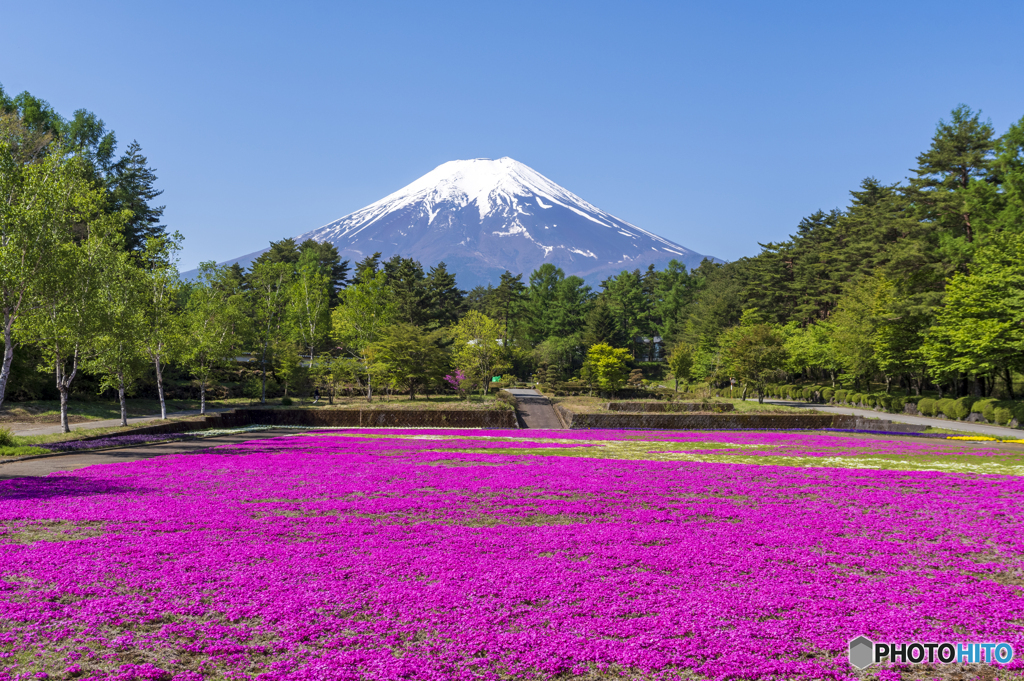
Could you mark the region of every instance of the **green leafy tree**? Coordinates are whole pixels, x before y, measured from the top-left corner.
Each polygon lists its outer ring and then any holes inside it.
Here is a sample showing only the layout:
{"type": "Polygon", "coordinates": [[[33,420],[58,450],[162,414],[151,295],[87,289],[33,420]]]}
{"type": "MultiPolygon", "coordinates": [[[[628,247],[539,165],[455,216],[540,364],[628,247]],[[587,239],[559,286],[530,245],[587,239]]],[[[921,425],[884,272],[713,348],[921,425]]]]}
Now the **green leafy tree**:
{"type": "Polygon", "coordinates": [[[4,351],[0,377],[0,406],[3,405],[17,341],[14,330],[27,310],[54,291],[51,271],[72,267],[55,256],[71,253],[65,249],[75,235],[76,226],[86,218],[96,220],[102,205],[102,194],[90,186],[84,172],[84,162],[60,148],[52,148],[49,154],[38,156],[40,141],[31,142],[32,133],[19,119],[8,113],[0,122],[4,124],[0,141],[0,306],[4,351]]]}
{"type": "Polygon", "coordinates": [[[387,328],[391,326],[396,316],[395,305],[391,290],[387,283],[387,274],[381,270],[371,274],[365,267],[359,274],[357,282],[342,291],[340,304],[332,312],[332,336],[345,351],[361,362],[366,381],[367,401],[372,401],[372,348],[383,336],[387,328]]]}
{"type": "Polygon", "coordinates": [[[287,330],[286,319],[288,304],[288,295],[293,271],[291,265],[285,262],[263,262],[254,264],[246,279],[249,286],[248,297],[253,342],[258,349],[260,357],[261,383],[260,399],[262,404],[266,402],[266,385],[268,368],[272,365],[274,349],[278,347],[287,330]]]}
{"type": "Polygon", "coordinates": [[[766,386],[783,374],[787,356],[782,335],[768,324],[755,324],[731,328],[723,337],[722,344],[724,359],[728,371],[745,385],[753,387],[756,391],[759,403],[763,403],[766,386]]]}
{"type": "Polygon", "coordinates": [[[238,282],[233,278],[229,268],[219,267],[213,262],[202,262],[199,267],[197,283],[191,288],[182,318],[182,323],[187,339],[181,357],[184,364],[199,383],[200,391],[200,414],[206,414],[206,392],[216,372],[227,368],[241,349],[241,342],[248,336],[246,308],[243,293],[238,282]]]}
{"type": "Polygon", "coordinates": [[[584,367],[587,375],[601,390],[611,392],[619,390],[624,386],[628,377],[628,363],[631,359],[631,354],[629,350],[620,348],[614,348],[604,343],[599,343],[591,347],[588,351],[584,367]]]}
{"type": "Polygon", "coordinates": [[[145,301],[143,297],[145,273],[140,271],[134,258],[126,252],[109,248],[102,258],[104,265],[97,291],[99,300],[95,312],[99,327],[98,334],[83,368],[100,375],[100,389],[115,389],[118,394],[122,427],[128,426],[126,396],[134,387],[146,366],[147,358],[140,342],[145,330],[143,311],[145,301]]]}
{"type": "Polygon", "coordinates": [[[143,348],[154,366],[162,419],[167,419],[163,374],[167,364],[174,358],[181,342],[179,296],[183,290],[176,265],[177,255],[181,247],[181,234],[149,238],[141,257],[145,275],[142,282],[143,292],[141,299],[143,323],[140,339],[143,348]]]}
{"type": "Polygon", "coordinates": [[[1001,241],[979,249],[971,274],[956,274],[948,286],[945,303],[929,333],[923,351],[929,365],[936,374],[941,375],[957,372],[970,373],[1003,373],[1012,398],[1012,371],[1024,371],[1024,261],[1020,258],[1024,250],[1024,233],[1005,234],[1001,241]]]}
{"type": "Polygon", "coordinates": [[[317,392],[326,394],[331,405],[340,387],[358,382],[358,376],[362,370],[361,366],[358,361],[349,357],[337,356],[325,352],[320,354],[310,367],[310,377],[317,392]]]}
{"type": "Polygon", "coordinates": [[[832,342],[839,361],[844,370],[843,378],[854,381],[855,385],[859,385],[861,381],[868,381],[878,370],[877,360],[874,353],[874,345],[877,326],[874,316],[876,293],[878,282],[875,278],[858,279],[848,286],[838,305],[838,309],[831,317],[832,342]]]}
{"type": "Polygon", "coordinates": [[[502,335],[502,328],[498,322],[479,312],[471,310],[454,326],[449,329],[448,337],[452,344],[454,362],[457,367],[465,371],[480,386],[482,394],[486,391],[494,369],[501,356],[501,348],[499,341],[502,335]]]}
{"type": "Polygon", "coordinates": [[[886,393],[890,392],[893,379],[896,375],[925,369],[921,358],[921,348],[930,317],[913,314],[911,306],[907,304],[907,296],[899,289],[895,283],[887,279],[879,279],[875,294],[875,298],[872,313],[876,321],[873,348],[875,361],[886,382],[886,393]]]}
{"type": "Polygon", "coordinates": [[[292,328],[299,346],[312,363],[316,350],[329,336],[330,317],[331,275],[319,261],[315,252],[309,250],[301,253],[288,297],[288,313],[292,328]]]}
{"type": "Polygon", "coordinates": [[[442,380],[448,368],[448,359],[446,351],[441,345],[443,341],[443,330],[430,332],[405,322],[389,327],[378,342],[373,345],[371,351],[375,364],[381,367],[381,372],[389,378],[393,383],[406,389],[411,400],[415,398],[417,393],[424,390],[431,384],[442,380]]]}
{"type": "Polygon", "coordinates": [[[88,224],[87,235],[81,239],[57,243],[48,255],[46,268],[40,273],[33,297],[32,314],[19,319],[18,334],[40,349],[46,368],[54,369],[56,386],[60,396],[60,416],[62,432],[70,432],[67,413],[69,392],[83,359],[94,349],[101,331],[102,311],[99,290],[108,265],[107,256],[112,252],[109,244],[120,225],[112,220],[100,218],[88,224]]]}
{"type": "Polygon", "coordinates": [[[685,381],[689,380],[691,370],[694,363],[693,350],[690,346],[683,344],[677,344],[667,358],[668,365],[673,374],[675,392],[679,391],[679,382],[681,377],[685,381]]]}
{"type": "Polygon", "coordinates": [[[779,329],[784,338],[784,344],[787,354],[787,367],[791,373],[805,373],[809,375],[818,372],[829,379],[834,387],[843,366],[835,344],[834,325],[829,321],[825,321],[802,326],[797,322],[790,322],[779,329]]]}

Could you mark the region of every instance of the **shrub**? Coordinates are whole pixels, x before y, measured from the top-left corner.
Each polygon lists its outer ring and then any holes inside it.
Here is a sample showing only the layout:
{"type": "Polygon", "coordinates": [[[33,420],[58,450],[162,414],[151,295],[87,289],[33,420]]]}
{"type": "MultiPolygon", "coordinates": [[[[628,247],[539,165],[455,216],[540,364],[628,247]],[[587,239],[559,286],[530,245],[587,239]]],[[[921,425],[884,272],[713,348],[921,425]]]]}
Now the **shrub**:
{"type": "Polygon", "coordinates": [[[1011,418],[1017,419],[1019,423],[1024,423],[1024,401],[1006,401],[1007,407],[1011,413],[1011,418]]]}
{"type": "Polygon", "coordinates": [[[956,413],[954,405],[956,400],[952,398],[943,398],[937,402],[935,409],[935,416],[944,415],[948,418],[956,418],[950,415],[956,413]]]}
{"type": "Polygon", "coordinates": [[[994,409],[994,415],[995,421],[998,425],[1003,426],[1007,425],[1013,416],[1011,410],[1005,407],[998,407],[994,409]]]}
{"type": "Polygon", "coordinates": [[[962,397],[964,398],[941,400],[941,411],[950,419],[962,420],[970,414],[971,407],[977,398],[969,397],[962,397]]]}
{"type": "Polygon", "coordinates": [[[994,399],[983,399],[974,403],[971,408],[972,413],[979,413],[987,421],[991,423],[995,421],[994,412],[998,401],[994,399]]]}
{"type": "Polygon", "coordinates": [[[972,406],[980,400],[976,397],[972,396],[967,396],[961,398],[956,401],[958,417],[960,419],[966,419],[972,411],[972,406]]]}
{"type": "Polygon", "coordinates": [[[518,407],[518,403],[516,397],[511,393],[504,389],[498,391],[495,395],[495,399],[509,405],[514,409],[518,407]]]}
{"type": "Polygon", "coordinates": [[[835,391],[835,398],[836,402],[840,403],[844,403],[849,392],[848,390],[841,389],[835,391]]]}
{"type": "Polygon", "coordinates": [[[937,402],[931,398],[924,398],[919,400],[917,404],[918,411],[923,415],[930,416],[934,416],[937,402]]]}
{"type": "Polygon", "coordinates": [[[825,388],[821,393],[823,399],[827,402],[831,401],[835,395],[836,391],[831,388],[825,388]]]}
{"type": "Polygon", "coordinates": [[[876,405],[881,407],[884,411],[890,411],[892,403],[892,397],[888,395],[884,395],[876,397],[876,405]]]}
{"type": "Polygon", "coordinates": [[[292,406],[293,402],[291,398],[286,396],[281,399],[280,404],[283,406],[292,406]]]}
{"type": "Polygon", "coordinates": [[[907,403],[905,398],[896,396],[891,398],[891,403],[889,408],[891,412],[896,413],[902,413],[904,410],[906,403],[907,403]]]}
{"type": "Polygon", "coordinates": [[[0,447],[12,447],[16,446],[16,439],[12,429],[5,427],[0,427],[0,447]]]}
{"type": "Polygon", "coordinates": [[[866,405],[870,407],[875,407],[877,402],[876,397],[872,395],[866,395],[863,400],[866,405]]]}

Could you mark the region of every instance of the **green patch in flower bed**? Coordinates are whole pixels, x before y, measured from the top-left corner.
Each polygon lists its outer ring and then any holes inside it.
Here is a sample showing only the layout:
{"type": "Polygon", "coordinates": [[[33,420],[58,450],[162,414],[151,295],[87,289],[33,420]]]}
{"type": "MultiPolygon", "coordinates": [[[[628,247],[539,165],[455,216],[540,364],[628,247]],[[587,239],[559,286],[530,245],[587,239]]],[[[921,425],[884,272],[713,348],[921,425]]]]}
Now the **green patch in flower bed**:
{"type": "Polygon", "coordinates": [[[10,446],[0,447],[0,457],[20,457],[38,455],[42,453],[38,447],[32,446],[19,446],[10,446]]]}

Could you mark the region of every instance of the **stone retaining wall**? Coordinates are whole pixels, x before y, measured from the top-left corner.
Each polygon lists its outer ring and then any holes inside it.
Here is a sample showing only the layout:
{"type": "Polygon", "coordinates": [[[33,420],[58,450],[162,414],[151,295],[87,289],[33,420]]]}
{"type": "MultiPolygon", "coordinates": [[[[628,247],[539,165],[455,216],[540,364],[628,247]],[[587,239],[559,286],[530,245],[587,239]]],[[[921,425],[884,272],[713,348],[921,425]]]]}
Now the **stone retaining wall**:
{"type": "Polygon", "coordinates": [[[340,410],[270,409],[243,409],[206,416],[203,420],[173,421],[82,439],[87,440],[130,434],[176,434],[211,429],[243,427],[249,425],[327,427],[396,427],[491,428],[495,429],[518,428],[514,411],[444,410],[340,410]]]}
{"type": "Polygon", "coordinates": [[[620,412],[643,413],[686,412],[710,412],[717,413],[730,412],[734,411],[734,405],[727,403],[699,403],[677,402],[608,402],[607,407],[608,411],[620,412]]]}
{"type": "Polygon", "coordinates": [[[569,429],[646,429],[669,430],[818,430],[828,428],[855,429],[857,419],[848,416],[823,414],[759,414],[755,413],[735,414],[662,414],[612,413],[575,413],[559,405],[554,405],[569,429]]]}
{"type": "Polygon", "coordinates": [[[306,410],[246,409],[233,412],[248,418],[250,424],[271,425],[337,427],[433,427],[456,428],[518,428],[514,411],[447,410],[306,410]]]}

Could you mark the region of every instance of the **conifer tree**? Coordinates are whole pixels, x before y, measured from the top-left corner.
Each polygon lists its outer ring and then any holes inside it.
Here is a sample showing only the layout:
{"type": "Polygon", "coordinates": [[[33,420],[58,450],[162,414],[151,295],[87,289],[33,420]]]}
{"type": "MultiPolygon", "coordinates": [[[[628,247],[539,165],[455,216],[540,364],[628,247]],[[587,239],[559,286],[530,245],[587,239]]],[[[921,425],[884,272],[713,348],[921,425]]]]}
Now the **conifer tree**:
{"type": "Polygon", "coordinates": [[[161,195],[164,191],[155,189],[156,176],[154,170],[148,166],[148,160],[141,152],[141,147],[137,141],[133,141],[122,156],[112,167],[108,181],[110,208],[115,211],[129,210],[132,214],[123,230],[123,245],[127,251],[141,251],[149,239],[165,235],[166,226],[160,223],[166,206],[152,206],[152,201],[161,195]]]}
{"type": "Polygon", "coordinates": [[[428,310],[428,318],[425,325],[428,330],[436,330],[455,324],[464,312],[465,308],[465,292],[458,288],[454,274],[448,271],[446,264],[442,261],[430,269],[426,278],[426,287],[424,299],[428,310]]]}

